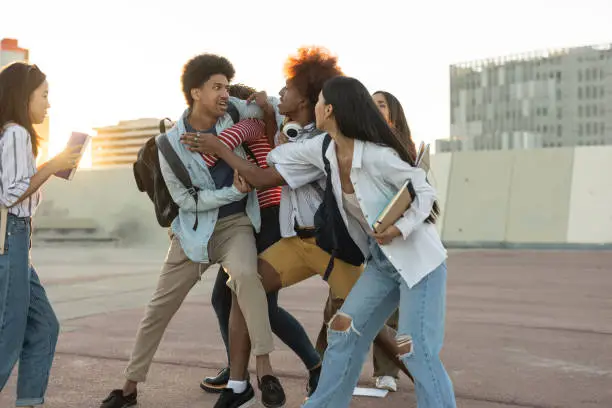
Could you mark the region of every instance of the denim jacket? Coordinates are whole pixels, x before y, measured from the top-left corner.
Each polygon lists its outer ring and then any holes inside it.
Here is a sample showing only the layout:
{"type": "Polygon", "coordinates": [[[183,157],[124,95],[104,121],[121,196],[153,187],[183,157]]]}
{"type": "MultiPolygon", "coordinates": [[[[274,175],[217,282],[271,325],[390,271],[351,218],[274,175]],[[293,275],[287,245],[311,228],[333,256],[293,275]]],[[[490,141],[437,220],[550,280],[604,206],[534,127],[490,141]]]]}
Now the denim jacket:
{"type": "MultiPolygon", "coordinates": [[[[188,109],[167,133],[168,139],[187,169],[194,185],[200,189],[197,208],[198,226],[196,230],[192,230],[196,219],[196,208],[195,201],[184,186],[173,173],[163,155],[159,152],[159,161],[162,174],[170,194],[179,208],[179,212],[171,226],[172,231],[179,240],[182,248],[188,258],[194,262],[205,263],[209,262],[208,245],[217,221],[219,207],[242,199],[246,195],[238,191],[234,185],[217,190],[209,170],[199,153],[189,151],[180,141],[180,136],[185,133],[184,119],[188,114],[188,109]]],[[[261,222],[259,205],[255,189],[248,194],[246,212],[252,223],[255,231],[259,232],[261,222]]],[[[262,118],[262,111],[254,104],[248,104],[244,101],[234,98],[230,98],[238,109],[241,119],[248,118],[262,118]]],[[[232,126],[233,122],[229,114],[225,114],[216,124],[216,129],[218,133],[232,126]]],[[[244,150],[240,145],[234,152],[242,158],[247,158],[244,150]]],[[[274,98],[270,98],[274,106],[274,98]]]]}

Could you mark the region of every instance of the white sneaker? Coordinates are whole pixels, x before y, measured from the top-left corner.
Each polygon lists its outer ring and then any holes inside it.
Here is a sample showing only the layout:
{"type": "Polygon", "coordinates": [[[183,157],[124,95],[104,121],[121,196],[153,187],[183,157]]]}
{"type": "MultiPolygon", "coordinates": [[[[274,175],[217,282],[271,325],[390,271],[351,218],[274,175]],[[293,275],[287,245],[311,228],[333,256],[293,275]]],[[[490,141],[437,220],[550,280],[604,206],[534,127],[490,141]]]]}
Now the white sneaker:
{"type": "Polygon", "coordinates": [[[391,392],[396,392],[397,390],[397,382],[395,378],[390,376],[380,376],[382,377],[377,377],[376,382],[376,388],[381,389],[387,390],[391,392]]]}

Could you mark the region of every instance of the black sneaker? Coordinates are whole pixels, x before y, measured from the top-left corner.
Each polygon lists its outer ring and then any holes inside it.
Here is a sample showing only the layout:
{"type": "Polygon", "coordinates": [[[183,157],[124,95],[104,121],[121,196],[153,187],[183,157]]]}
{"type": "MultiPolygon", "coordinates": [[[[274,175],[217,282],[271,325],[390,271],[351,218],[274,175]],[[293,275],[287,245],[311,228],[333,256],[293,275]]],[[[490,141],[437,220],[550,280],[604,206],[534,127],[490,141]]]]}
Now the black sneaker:
{"type": "Polygon", "coordinates": [[[309,371],[309,377],[307,387],[307,394],[309,398],[314,392],[315,392],[318,385],[319,380],[321,372],[322,366],[313,369],[309,371]]]}
{"type": "Polygon", "coordinates": [[[253,388],[250,383],[247,383],[247,389],[243,393],[237,394],[230,388],[225,388],[221,390],[221,394],[219,398],[213,408],[244,408],[249,407],[256,403],[255,394],[253,388]]]}
{"type": "Polygon", "coordinates": [[[286,399],[284,391],[282,386],[277,378],[273,376],[269,375],[265,375],[259,380],[258,378],[258,386],[262,393],[261,397],[262,403],[266,408],[280,408],[284,406],[286,399]]]}
{"type": "Polygon", "coordinates": [[[230,377],[230,371],[229,367],[225,367],[219,371],[215,377],[207,377],[200,382],[200,387],[205,391],[211,393],[220,393],[226,387],[230,377]]]}
{"type": "Polygon", "coordinates": [[[137,405],[137,391],[134,391],[133,393],[126,396],[123,395],[123,391],[120,389],[114,389],[109,395],[106,399],[104,399],[100,407],[101,408],[125,408],[137,405]]]}

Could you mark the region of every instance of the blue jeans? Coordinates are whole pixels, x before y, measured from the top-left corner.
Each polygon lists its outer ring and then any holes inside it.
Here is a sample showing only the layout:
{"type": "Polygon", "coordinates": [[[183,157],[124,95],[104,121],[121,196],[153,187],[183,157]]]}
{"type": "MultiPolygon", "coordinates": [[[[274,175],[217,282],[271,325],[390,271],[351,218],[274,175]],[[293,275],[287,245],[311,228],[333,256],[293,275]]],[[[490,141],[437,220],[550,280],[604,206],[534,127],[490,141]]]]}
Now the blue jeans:
{"type": "Polygon", "coordinates": [[[16,406],[39,405],[43,404],[59,331],[59,323],[50,304],[34,268],[30,264],[30,218],[18,218],[9,214],[4,254],[0,255],[0,391],[4,388],[15,365],[19,361],[16,406]]]}
{"type": "MultiPolygon", "coordinates": [[[[312,344],[304,328],[289,312],[278,306],[278,291],[267,294],[270,325],[274,334],[293,351],[303,362],[307,369],[312,369],[320,363],[320,356],[312,344]]],[[[218,273],[211,296],[211,302],[217,317],[222,338],[229,358],[229,318],[232,300],[232,293],[226,283],[228,276],[221,267],[218,273]]],[[[262,252],[281,238],[280,232],[278,206],[261,209],[262,226],[260,232],[256,237],[258,253],[262,252]]]]}
{"type": "Polygon", "coordinates": [[[328,330],[329,344],[324,356],[322,372],[317,390],[305,404],[303,408],[341,408],[348,407],[372,341],[399,304],[399,315],[398,340],[410,338],[412,342],[412,350],[400,357],[414,377],[418,408],[457,408],[452,384],[439,356],[443,344],[445,312],[446,264],[442,264],[410,289],[376,243],[371,248],[372,254],[363,273],[338,313],[353,320],[347,331],[328,330]]]}

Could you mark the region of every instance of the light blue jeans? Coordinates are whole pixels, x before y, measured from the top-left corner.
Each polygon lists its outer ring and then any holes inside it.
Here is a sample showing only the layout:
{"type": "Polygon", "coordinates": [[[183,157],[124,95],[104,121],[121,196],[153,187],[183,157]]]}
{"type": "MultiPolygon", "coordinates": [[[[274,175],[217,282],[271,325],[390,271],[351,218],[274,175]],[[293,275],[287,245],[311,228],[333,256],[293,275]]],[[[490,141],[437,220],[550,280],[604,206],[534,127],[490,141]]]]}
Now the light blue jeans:
{"type": "Polygon", "coordinates": [[[5,245],[5,253],[0,256],[0,392],[4,388],[15,365],[19,360],[16,407],[43,404],[59,331],[59,324],[34,268],[30,264],[30,220],[9,215],[5,245]]]}
{"type": "Polygon", "coordinates": [[[418,408],[457,408],[452,383],[439,357],[444,337],[446,285],[447,270],[444,262],[412,288],[409,288],[396,270],[375,242],[371,247],[371,256],[362,275],[353,288],[338,313],[352,319],[351,327],[346,331],[328,330],[329,344],[324,356],[322,372],[317,390],[302,407],[307,408],[344,408],[349,406],[354,388],[357,384],[370,345],[389,317],[399,305],[398,339],[412,339],[412,348],[410,352],[400,357],[414,377],[418,408]]]}

